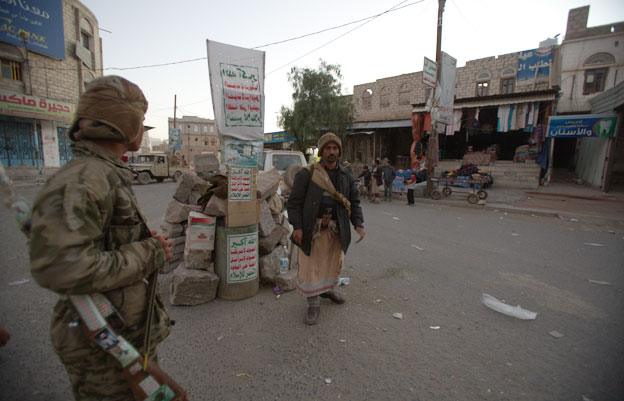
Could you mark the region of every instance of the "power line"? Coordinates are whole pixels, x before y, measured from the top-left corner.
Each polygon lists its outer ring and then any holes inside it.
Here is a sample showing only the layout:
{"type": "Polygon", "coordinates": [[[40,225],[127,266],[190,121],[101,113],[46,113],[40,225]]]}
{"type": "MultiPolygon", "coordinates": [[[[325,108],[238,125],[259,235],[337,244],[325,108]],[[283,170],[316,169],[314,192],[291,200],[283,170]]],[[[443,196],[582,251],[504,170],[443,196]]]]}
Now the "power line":
{"type": "MultiPolygon", "coordinates": [[[[424,2],[425,0],[420,0],[400,6],[408,0],[404,0],[386,11],[356,20],[327,28],[310,33],[254,47],[251,49],[258,49],[297,40],[340,28],[358,23],[364,21],[364,23],[345,33],[317,48],[311,51],[311,53],[327,45],[351,32],[381,16],[411,6],[424,2]]],[[[123,71],[159,67],[182,64],[200,61],[207,60],[207,57],[195,58],[162,63],[125,67],[110,67],[93,69],[93,71],[123,71]]],[[[61,71],[66,70],[74,71],[76,68],[58,68],[45,66],[39,66],[33,65],[32,68],[61,71]]],[[[102,29],[107,32],[111,32],[102,29]]],[[[308,54],[301,57],[305,57],[308,54]]],[[[298,59],[291,62],[297,61],[298,59]]]]}
{"type": "MultiPolygon", "coordinates": [[[[371,22],[377,18],[390,12],[398,10],[400,6],[408,0],[404,0],[389,9],[370,18],[366,20],[362,23],[344,33],[329,41],[292,60],[284,64],[277,68],[272,70],[266,74],[267,76],[297,61],[318,50],[334,42],[352,32],[371,22]]],[[[419,0],[408,5],[412,5],[424,2],[426,0],[419,0]]]]}

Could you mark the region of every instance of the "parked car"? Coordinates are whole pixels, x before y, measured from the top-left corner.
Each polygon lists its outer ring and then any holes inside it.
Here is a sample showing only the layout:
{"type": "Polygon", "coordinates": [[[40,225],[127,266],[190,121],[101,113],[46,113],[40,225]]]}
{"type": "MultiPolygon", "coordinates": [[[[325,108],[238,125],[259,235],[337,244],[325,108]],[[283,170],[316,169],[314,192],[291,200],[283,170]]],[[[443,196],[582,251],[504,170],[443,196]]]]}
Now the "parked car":
{"type": "Polygon", "coordinates": [[[292,165],[306,166],[307,164],[304,154],[300,151],[278,150],[264,150],[262,155],[263,159],[262,161],[263,171],[267,171],[273,168],[277,169],[282,176],[285,173],[286,169],[292,165]]]}

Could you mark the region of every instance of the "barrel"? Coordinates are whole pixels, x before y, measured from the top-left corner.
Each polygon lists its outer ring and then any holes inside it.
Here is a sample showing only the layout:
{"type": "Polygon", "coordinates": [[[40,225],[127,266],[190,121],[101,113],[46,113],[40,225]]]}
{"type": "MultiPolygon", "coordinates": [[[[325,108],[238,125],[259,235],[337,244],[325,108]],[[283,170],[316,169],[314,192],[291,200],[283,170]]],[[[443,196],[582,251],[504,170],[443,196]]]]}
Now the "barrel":
{"type": "Polygon", "coordinates": [[[217,297],[228,300],[239,300],[254,296],[259,291],[259,278],[258,229],[257,224],[240,227],[227,227],[222,224],[216,226],[215,261],[215,271],[220,279],[217,297]]]}

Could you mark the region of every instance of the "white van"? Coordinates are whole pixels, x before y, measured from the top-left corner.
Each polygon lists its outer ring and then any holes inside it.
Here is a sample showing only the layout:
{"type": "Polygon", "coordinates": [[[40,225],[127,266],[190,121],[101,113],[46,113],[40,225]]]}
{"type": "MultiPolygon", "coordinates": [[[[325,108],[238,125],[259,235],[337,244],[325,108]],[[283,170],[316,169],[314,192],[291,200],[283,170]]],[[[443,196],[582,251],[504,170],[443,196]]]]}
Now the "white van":
{"type": "Polygon", "coordinates": [[[283,175],[287,168],[292,165],[306,166],[307,164],[305,157],[302,152],[297,151],[279,150],[263,150],[263,170],[266,171],[275,168],[283,175]]]}

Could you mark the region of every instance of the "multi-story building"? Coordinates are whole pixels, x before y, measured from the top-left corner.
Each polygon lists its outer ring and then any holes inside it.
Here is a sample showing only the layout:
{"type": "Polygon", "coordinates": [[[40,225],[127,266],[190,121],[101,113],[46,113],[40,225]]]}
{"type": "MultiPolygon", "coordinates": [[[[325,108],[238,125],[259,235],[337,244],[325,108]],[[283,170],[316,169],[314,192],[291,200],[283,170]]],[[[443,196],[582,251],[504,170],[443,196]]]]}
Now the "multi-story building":
{"type": "MultiPolygon", "coordinates": [[[[587,27],[590,6],[584,6],[569,11],[565,36],[560,47],[560,79],[561,93],[557,106],[557,114],[581,115],[606,111],[605,107],[599,107],[602,101],[593,102],[604,93],[624,82],[624,21],[593,27],[587,27]]],[[[594,186],[608,189],[608,182],[611,175],[624,176],[624,150],[622,132],[622,121],[619,121],[619,139],[611,138],[563,138],[554,140],[553,153],[553,163],[557,173],[567,170],[594,186]],[[608,169],[609,164],[614,168],[608,169]]],[[[614,98],[613,94],[620,91],[611,91],[611,95],[604,98],[614,98]]]]}
{"type": "Polygon", "coordinates": [[[179,129],[179,141],[174,138],[169,138],[169,144],[173,151],[183,162],[192,163],[194,155],[204,152],[211,152],[216,153],[219,149],[219,140],[214,120],[192,116],[184,116],[175,120],[175,128],[173,118],[168,119],[169,130],[170,134],[173,128],[179,129]]]}
{"type": "Polygon", "coordinates": [[[57,168],[69,160],[71,155],[67,133],[79,97],[88,82],[101,75],[102,67],[102,46],[96,17],[91,11],[77,0],[31,0],[28,7],[22,7],[20,2],[1,2],[0,13],[12,18],[4,18],[0,26],[0,57],[1,67],[0,88],[0,159],[12,175],[40,173],[57,168]]]}

